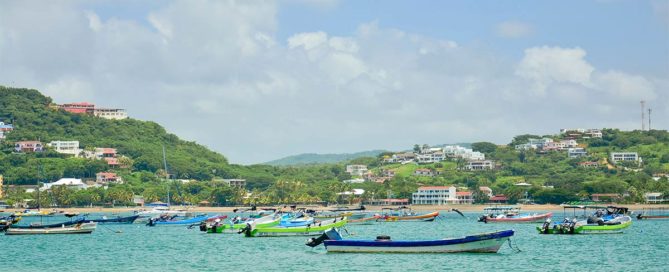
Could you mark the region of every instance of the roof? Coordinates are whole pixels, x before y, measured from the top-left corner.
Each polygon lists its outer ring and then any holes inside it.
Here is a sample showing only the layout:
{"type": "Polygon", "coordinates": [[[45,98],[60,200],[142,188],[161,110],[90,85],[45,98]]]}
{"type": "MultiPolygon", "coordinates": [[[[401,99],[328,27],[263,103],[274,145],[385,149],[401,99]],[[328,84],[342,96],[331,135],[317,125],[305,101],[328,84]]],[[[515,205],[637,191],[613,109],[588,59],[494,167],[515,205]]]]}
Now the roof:
{"type": "Polygon", "coordinates": [[[119,163],[117,158],[104,158],[108,165],[118,165],[119,163]]]}
{"type": "Polygon", "coordinates": [[[490,188],[486,186],[481,186],[480,185],[479,190],[484,191],[492,191],[491,188],[490,188]]]}
{"type": "Polygon", "coordinates": [[[419,187],[418,190],[450,190],[450,186],[421,186],[423,187],[419,187]]]}
{"type": "Polygon", "coordinates": [[[506,196],[502,195],[497,195],[492,197],[488,200],[493,201],[506,201],[509,199],[506,196]]]}
{"type": "Polygon", "coordinates": [[[41,142],[39,141],[19,141],[15,143],[18,144],[23,145],[34,144],[41,144],[41,142]]]}
{"type": "Polygon", "coordinates": [[[106,172],[100,172],[96,174],[102,176],[104,177],[107,178],[117,177],[116,173],[106,172]]]}
{"type": "Polygon", "coordinates": [[[472,195],[472,192],[456,192],[456,196],[468,196],[472,195]]]}
{"type": "Polygon", "coordinates": [[[595,193],[597,194],[593,194],[590,196],[595,196],[600,197],[604,196],[607,197],[605,196],[612,197],[619,197],[620,195],[621,194],[613,193],[595,193]]]}
{"type": "Polygon", "coordinates": [[[378,200],[389,202],[408,202],[409,200],[405,198],[406,199],[397,199],[391,198],[389,199],[380,199],[378,200]]]}

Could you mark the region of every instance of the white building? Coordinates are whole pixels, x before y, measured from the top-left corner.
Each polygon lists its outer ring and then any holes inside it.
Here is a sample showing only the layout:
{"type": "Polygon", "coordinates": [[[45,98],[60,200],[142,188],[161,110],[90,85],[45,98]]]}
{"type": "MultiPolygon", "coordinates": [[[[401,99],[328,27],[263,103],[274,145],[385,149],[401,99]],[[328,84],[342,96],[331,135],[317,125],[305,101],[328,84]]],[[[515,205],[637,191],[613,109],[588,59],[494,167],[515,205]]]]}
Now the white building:
{"type": "Polygon", "coordinates": [[[547,138],[544,138],[540,139],[528,139],[528,143],[517,145],[515,147],[516,150],[521,150],[538,149],[542,149],[546,143],[550,143],[553,142],[553,139],[547,138]]]}
{"type": "Polygon", "coordinates": [[[426,153],[421,153],[416,155],[416,159],[418,163],[432,163],[444,161],[446,158],[446,156],[443,151],[441,151],[441,149],[438,151],[426,153]]]}
{"type": "Polygon", "coordinates": [[[361,176],[368,172],[367,166],[365,165],[347,165],[346,168],[346,172],[348,173],[352,176],[361,176]]]}
{"type": "Polygon", "coordinates": [[[641,158],[639,157],[637,152],[612,152],[610,156],[611,161],[615,163],[617,162],[624,161],[636,161],[641,162],[641,158]]]}
{"type": "Polygon", "coordinates": [[[653,204],[657,204],[662,203],[666,200],[662,198],[662,193],[656,192],[651,192],[647,193],[644,193],[644,198],[646,202],[646,203],[653,204]]]}
{"type": "Polygon", "coordinates": [[[474,151],[471,149],[463,147],[456,145],[452,146],[445,146],[443,149],[444,154],[448,157],[458,158],[462,158],[468,160],[485,160],[485,154],[484,154],[480,152],[474,151]]]}
{"type": "Polygon", "coordinates": [[[246,184],[246,179],[224,179],[222,180],[230,186],[233,187],[241,188],[245,188],[246,184]]]}
{"type": "Polygon", "coordinates": [[[365,179],[361,178],[357,178],[353,179],[345,180],[342,182],[347,183],[364,183],[365,181],[365,179]]]}
{"type": "Polygon", "coordinates": [[[457,192],[457,188],[453,186],[424,186],[418,188],[417,192],[412,194],[412,204],[421,205],[433,205],[456,204],[473,204],[473,198],[471,192],[457,192]]]}
{"type": "Polygon", "coordinates": [[[88,186],[84,183],[83,183],[81,179],[71,178],[61,178],[61,179],[55,182],[49,183],[45,183],[38,189],[41,191],[49,190],[54,186],[67,186],[68,188],[81,189],[86,189],[88,186]]]}
{"type": "Polygon", "coordinates": [[[583,148],[569,148],[567,154],[568,152],[568,157],[573,158],[575,158],[587,156],[587,153],[585,149],[583,148]]]}
{"type": "Polygon", "coordinates": [[[79,141],[53,141],[47,144],[47,145],[54,149],[56,152],[64,154],[68,154],[72,155],[77,156],[83,151],[79,147],[79,141]]]}
{"type": "Polygon", "coordinates": [[[124,109],[115,109],[99,108],[95,108],[93,111],[93,115],[102,118],[115,120],[126,119],[129,117],[124,109]]]}
{"type": "Polygon", "coordinates": [[[495,164],[493,161],[489,160],[479,160],[477,161],[469,161],[465,167],[468,170],[474,171],[483,170],[491,170],[495,168],[495,164]]]}

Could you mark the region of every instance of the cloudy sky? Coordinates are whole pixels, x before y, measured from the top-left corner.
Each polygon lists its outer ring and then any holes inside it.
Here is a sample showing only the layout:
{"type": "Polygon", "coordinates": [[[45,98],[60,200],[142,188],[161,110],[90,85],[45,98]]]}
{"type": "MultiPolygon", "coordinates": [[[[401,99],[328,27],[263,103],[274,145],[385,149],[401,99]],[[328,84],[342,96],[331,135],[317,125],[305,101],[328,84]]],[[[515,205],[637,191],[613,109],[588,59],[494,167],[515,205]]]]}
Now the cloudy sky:
{"type": "Polygon", "coordinates": [[[639,100],[645,100],[653,110],[653,128],[669,128],[669,1],[606,0],[592,1],[340,1],[334,0],[232,1],[0,1],[0,85],[36,88],[60,102],[88,101],[104,106],[126,108],[133,118],[156,121],[180,137],[199,142],[227,156],[232,163],[257,163],[304,152],[327,153],[353,152],[372,149],[403,150],[417,143],[434,144],[481,141],[508,143],[515,134],[552,134],[565,127],[638,129],[641,125],[639,100]]]}

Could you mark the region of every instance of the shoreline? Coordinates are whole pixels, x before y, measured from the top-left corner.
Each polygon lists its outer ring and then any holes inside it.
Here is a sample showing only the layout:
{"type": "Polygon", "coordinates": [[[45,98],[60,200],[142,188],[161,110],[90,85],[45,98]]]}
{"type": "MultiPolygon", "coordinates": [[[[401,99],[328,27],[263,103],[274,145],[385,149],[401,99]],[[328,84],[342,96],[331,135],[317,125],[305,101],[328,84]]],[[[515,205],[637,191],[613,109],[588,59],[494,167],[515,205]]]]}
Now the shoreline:
{"type": "MultiPolygon", "coordinates": [[[[65,208],[43,209],[41,210],[55,210],[65,212],[92,213],[121,213],[132,212],[138,210],[150,210],[152,207],[82,207],[78,208],[65,208]]],[[[452,209],[457,209],[463,212],[482,212],[484,208],[493,206],[491,205],[483,205],[475,204],[473,205],[407,205],[412,209],[418,211],[448,211],[452,209]]],[[[171,209],[176,210],[185,210],[193,212],[223,212],[230,213],[237,209],[249,208],[248,206],[226,207],[205,207],[183,206],[172,206],[171,209]]],[[[546,204],[542,205],[516,205],[507,204],[498,206],[511,206],[518,207],[523,211],[563,211],[563,207],[559,205],[546,204]]],[[[669,209],[669,205],[655,204],[632,204],[628,205],[620,204],[602,203],[597,206],[620,206],[629,208],[630,211],[634,211],[652,208],[658,208],[663,207],[669,209]]],[[[384,208],[394,208],[398,206],[365,206],[367,211],[380,211],[384,208]]],[[[332,210],[334,206],[326,207],[306,205],[307,206],[297,206],[319,210],[332,210]]],[[[266,208],[274,208],[286,210],[290,210],[290,207],[282,208],[285,206],[262,206],[257,209],[266,208]]],[[[8,213],[19,212],[26,209],[12,209],[5,209],[0,212],[8,213]]],[[[356,207],[352,205],[349,207],[356,207]]]]}

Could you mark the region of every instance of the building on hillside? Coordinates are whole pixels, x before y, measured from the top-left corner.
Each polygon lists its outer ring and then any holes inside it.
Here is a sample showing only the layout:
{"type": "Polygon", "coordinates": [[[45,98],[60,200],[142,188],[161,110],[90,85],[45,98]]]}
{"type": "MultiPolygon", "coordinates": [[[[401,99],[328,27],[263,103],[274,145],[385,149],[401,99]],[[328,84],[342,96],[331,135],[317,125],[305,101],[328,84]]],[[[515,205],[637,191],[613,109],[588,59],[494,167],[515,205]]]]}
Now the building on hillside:
{"type": "Polygon", "coordinates": [[[615,163],[623,161],[630,161],[641,162],[641,158],[639,157],[637,152],[612,152],[610,156],[611,161],[615,163]]]}
{"type": "Polygon", "coordinates": [[[473,196],[471,192],[457,192],[457,188],[453,186],[424,186],[418,188],[417,192],[412,194],[412,204],[419,205],[435,205],[458,204],[473,204],[473,196]]]}
{"type": "Polygon", "coordinates": [[[408,205],[409,203],[409,199],[403,198],[405,199],[398,199],[390,198],[388,199],[375,199],[367,200],[363,202],[365,205],[378,206],[395,206],[408,205]]]}
{"type": "Polygon", "coordinates": [[[488,160],[481,160],[479,161],[469,161],[465,167],[467,170],[474,171],[487,170],[491,170],[495,169],[495,165],[494,161],[488,160]]]}
{"type": "Polygon", "coordinates": [[[74,155],[75,157],[79,155],[82,151],[83,150],[79,148],[79,141],[53,141],[49,143],[46,145],[52,148],[57,152],[63,154],[67,154],[74,155]]]}
{"type": "Polygon", "coordinates": [[[614,193],[597,193],[591,195],[591,200],[595,202],[608,202],[606,203],[618,202],[622,200],[622,196],[620,194],[614,193]]]}
{"type": "Polygon", "coordinates": [[[0,140],[2,140],[6,138],[5,132],[6,133],[7,133],[13,130],[13,125],[9,124],[5,124],[4,122],[0,122],[0,140]]]}
{"type": "Polygon", "coordinates": [[[570,138],[602,138],[603,135],[601,130],[599,129],[587,129],[578,128],[574,129],[560,129],[560,134],[562,134],[570,138]]]}
{"type": "Polygon", "coordinates": [[[585,148],[569,148],[567,152],[569,158],[575,158],[587,156],[587,152],[586,152],[585,148]]]}
{"type": "Polygon", "coordinates": [[[20,141],[15,143],[15,151],[18,152],[28,153],[31,152],[42,152],[43,150],[43,144],[39,141],[20,141]]]}
{"type": "Polygon", "coordinates": [[[658,204],[666,202],[664,201],[669,201],[663,198],[663,194],[658,192],[651,192],[647,193],[644,193],[644,199],[646,203],[651,204],[658,204]]]}
{"type": "Polygon", "coordinates": [[[387,169],[383,169],[381,173],[382,176],[385,177],[391,177],[391,178],[395,176],[396,175],[396,171],[395,170],[387,169]]]}
{"type": "Polygon", "coordinates": [[[97,117],[114,120],[128,119],[128,115],[127,112],[123,109],[98,108],[94,108],[93,115],[97,117]]]}
{"type": "Polygon", "coordinates": [[[391,157],[384,159],[385,164],[386,163],[402,163],[411,162],[415,160],[416,158],[416,154],[410,152],[406,152],[405,153],[401,153],[393,154],[391,157]]]}
{"type": "Polygon", "coordinates": [[[82,114],[93,114],[94,108],[95,110],[95,105],[87,102],[74,102],[76,103],[71,103],[59,105],[57,105],[57,107],[71,113],[82,114]]]}
{"type": "Polygon", "coordinates": [[[502,204],[507,203],[509,199],[505,195],[501,194],[503,195],[497,195],[490,197],[489,202],[492,203],[502,204]]]}
{"type": "Polygon", "coordinates": [[[452,158],[462,158],[468,160],[485,160],[485,154],[473,150],[468,148],[462,147],[458,145],[451,145],[449,146],[444,146],[443,151],[446,156],[452,158]]]}
{"type": "Polygon", "coordinates": [[[492,189],[486,186],[483,186],[479,187],[479,190],[484,194],[488,196],[489,198],[493,196],[493,192],[492,189]]]}
{"type": "Polygon", "coordinates": [[[418,163],[431,163],[440,162],[446,159],[445,153],[443,151],[439,150],[440,151],[436,151],[427,153],[421,153],[416,155],[416,159],[418,163]]]}
{"type": "Polygon", "coordinates": [[[376,177],[371,180],[371,181],[377,183],[384,183],[386,181],[391,179],[391,177],[376,177]]]}
{"type": "Polygon", "coordinates": [[[520,144],[515,146],[516,151],[517,150],[522,150],[539,149],[543,149],[543,148],[545,144],[553,142],[553,139],[548,138],[544,138],[540,139],[532,138],[534,139],[528,139],[528,142],[524,144],[520,144]]]}
{"type": "Polygon", "coordinates": [[[363,178],[353,178],[355,179],[350,179],[342,181],[345,183],[364,183],[365,181],[365,179],[363,178]]]}
{"type": "Polygon", "coordinates": [[[71,178],[62,178],[57,181],[49,183],[45,183],[38,189],[41,191],[45,191],[50,190],[55,186],[67,186],[68,188],[80,190],[78,189],[85,189],[88,187],[81,179],[71,178]]]}
{"type": "Polygon", "coordinates": [[[223,179],[223,181],[232,187],[242,188],[242,189],[246,187],[246,179],[223,179]]]}
{"type": "Polygon", "coordinates": [[[123,183],[123,181],[121,177],[117,176],[117,174],[116,173],[106,172],[100,172],[96,174],[96,183],[100,184],[115,183],[119,183],[119,184],[123,183]]]}
{"type": "Polygon", "coordinates": [[[352,176],[361,176],[366,173],[367,173],[368,170],[366,165],[347,165],[346,168],[346,172],[350,174],[352,176]]]}

